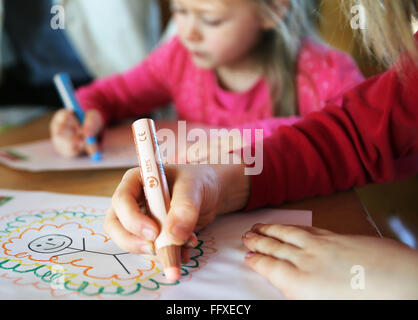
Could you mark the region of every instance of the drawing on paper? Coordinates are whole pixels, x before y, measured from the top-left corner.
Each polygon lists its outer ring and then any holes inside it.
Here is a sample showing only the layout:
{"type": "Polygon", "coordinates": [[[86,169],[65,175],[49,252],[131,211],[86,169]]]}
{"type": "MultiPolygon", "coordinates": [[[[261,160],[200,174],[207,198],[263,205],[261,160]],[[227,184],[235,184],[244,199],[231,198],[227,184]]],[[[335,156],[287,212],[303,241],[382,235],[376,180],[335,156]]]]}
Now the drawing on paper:
{"type": "Polygon", "coordinates": [[[31,286],[37,289],[48,291],[55,297],[63,297],[74,294],[83,297],[109,297],[137,295],[141,298],[155,299],[159,297],[161,291],[164,287],[175,286],[190,279],[192,273],[205,265],[209,256],[215,252],[213,238],[207,235],[204,237],[200,234],[198,246],[192,250],[190,261],[182,266],[182,279],[174,284],[166,282],[161,265],[151,258],[125,252],[118,248],[102,230],[104,213],[95,209],[79,206],[58,210],[42,210],[22,211],[0,217],[0,277],[11,280],[18,286],[31,286]]]}
{"type": "Polygon", "coordinates": [[[27,161],[28,159],[28,157],[17,152],[9,149],[10,150],[6,150],[2,149],[4,150],[0,150],[0,158],[3,158],[7,160],[15,162],[20,161],[27,161]]]}
{"type": "Polygon", "coordinates": [[[0,206],[1,206],[13,199],[13,197],[5,196],[0,196],[0,206]]]}

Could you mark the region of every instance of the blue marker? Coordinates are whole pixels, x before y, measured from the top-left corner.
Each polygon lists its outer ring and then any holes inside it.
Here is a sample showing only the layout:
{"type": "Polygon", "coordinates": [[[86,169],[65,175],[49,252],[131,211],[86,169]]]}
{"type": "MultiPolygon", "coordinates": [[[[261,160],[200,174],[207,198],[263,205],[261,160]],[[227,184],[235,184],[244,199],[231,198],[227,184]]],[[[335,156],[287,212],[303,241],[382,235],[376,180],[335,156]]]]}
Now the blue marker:
{"type": "MultiPolygon", "coordinates": [[[[81,107],[74,93],[74,88],[72,83],[67,73],[60,73],[55,75],[53,80],[59,94],[63,102],[66,109],[73,111],[81,125],[84,125],[85,116],[84,112],[81,107]]],[[[102,157],[100,151],[97,150],[97,141],[96,137],[86,137],[86,145],[95,151],[91,151],[91,159],[96,162],[101,161],[102,157]]]]}

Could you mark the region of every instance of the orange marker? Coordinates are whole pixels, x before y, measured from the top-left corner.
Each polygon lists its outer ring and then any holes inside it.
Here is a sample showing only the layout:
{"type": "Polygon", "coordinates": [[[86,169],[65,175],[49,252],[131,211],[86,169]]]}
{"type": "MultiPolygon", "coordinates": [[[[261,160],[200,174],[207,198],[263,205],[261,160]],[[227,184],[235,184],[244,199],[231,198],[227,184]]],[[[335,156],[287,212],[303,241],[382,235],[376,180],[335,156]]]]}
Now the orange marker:
{"type": "Polygon", "coordinates": [[[162,263],[167,279],[173,282],[177,281],[181,275],[181,247],[173,245],[166,234],[163,230],[164,223],[169,210],[170,202],[170,196],[167,182],[162,164],[161,157],[157,141],[154,121],[150,119],[140,119],[133,123],[132,127],[143,185],[147,206],[148,212],[158,223],[161,231],[155,242],[158,260],[162,263]]]}

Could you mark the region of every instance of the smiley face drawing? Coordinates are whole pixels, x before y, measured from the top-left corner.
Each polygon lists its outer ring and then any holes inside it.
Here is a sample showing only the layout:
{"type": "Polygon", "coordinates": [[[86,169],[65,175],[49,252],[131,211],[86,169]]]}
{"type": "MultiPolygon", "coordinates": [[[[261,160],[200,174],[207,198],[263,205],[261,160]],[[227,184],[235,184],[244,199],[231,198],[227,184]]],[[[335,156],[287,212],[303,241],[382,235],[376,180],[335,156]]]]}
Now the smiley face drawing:
{"type": "Polygon", "coordinates": [[[28,248],[33,251],[39,253],[53,253],[61,251],[69,247],[72,243],[72,239],[64,235],[58,234],[49,234],[51,235],[46,235],[35,239],[28,244],[28,248]]]}
{"type": "Polygon", "coordinates": [[[73,240],[69,237],[65,235],[61,234],[49,234],[37,238],[33,240],[28,244],[28,248],[32,251],[37,253],[46,254],[53,254],[51,257],[56,258],[63,256],[67,256],[79,253],[81,253],[113,257],[116,262],[124,269],[127,274],[131,274],[130,270],[128,270],[123,262],[118,258],[122,255],[128,255],[128,252],[111,253],[86,249],[86,238],[82,237],[82,248],[77,248],[71,247],[73,240]],[[54,254],[64,250],[69,248],[73,252],[67,252],[59,254],[54,254]]]}

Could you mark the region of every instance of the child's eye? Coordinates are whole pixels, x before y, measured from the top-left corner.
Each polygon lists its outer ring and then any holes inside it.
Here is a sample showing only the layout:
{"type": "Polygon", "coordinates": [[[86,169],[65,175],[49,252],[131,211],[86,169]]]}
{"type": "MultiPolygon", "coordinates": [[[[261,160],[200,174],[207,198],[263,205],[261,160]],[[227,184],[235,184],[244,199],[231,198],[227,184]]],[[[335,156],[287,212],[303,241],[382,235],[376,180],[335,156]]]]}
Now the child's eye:
{"type": "Polygon", "coordinates": [[[185,14],[188,12],[185,9],[173,4],[171,6],[171,12],[174,14],[185,14]]]}
{"type": "Polygon", "coordinates": [[[202,21],[206,24],[212,26],[220,26],[218,25],[222,24],[223,20],[221,19],[206,18],[202,18],[202,21]]]}

